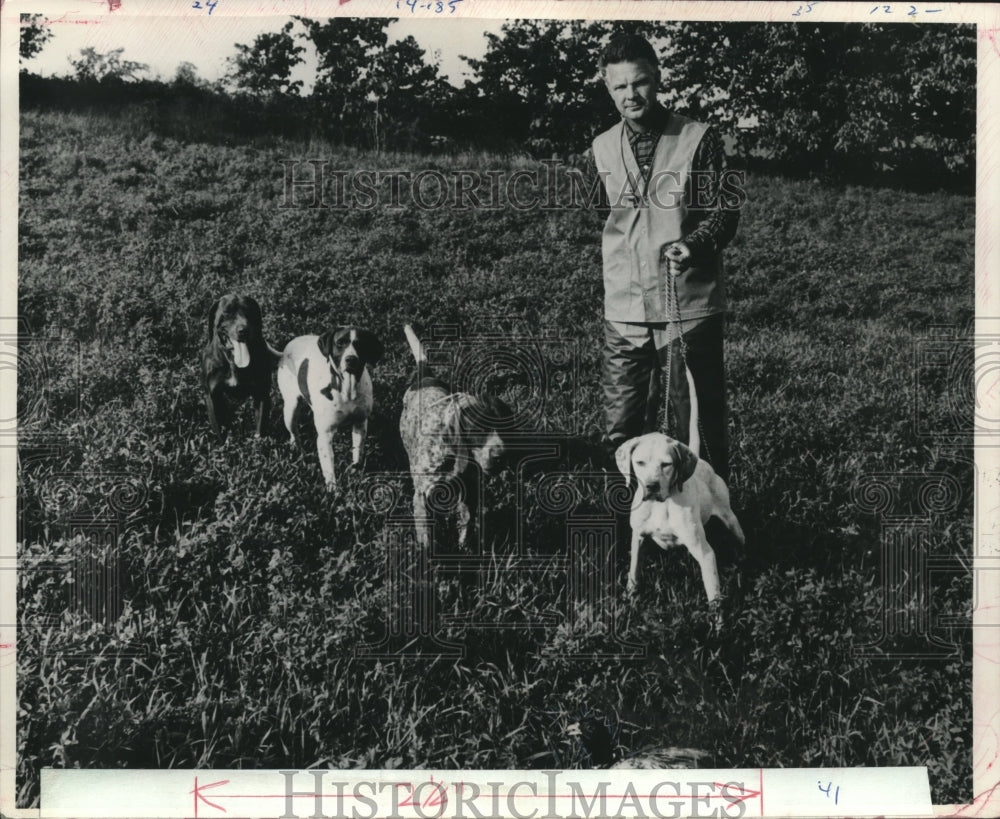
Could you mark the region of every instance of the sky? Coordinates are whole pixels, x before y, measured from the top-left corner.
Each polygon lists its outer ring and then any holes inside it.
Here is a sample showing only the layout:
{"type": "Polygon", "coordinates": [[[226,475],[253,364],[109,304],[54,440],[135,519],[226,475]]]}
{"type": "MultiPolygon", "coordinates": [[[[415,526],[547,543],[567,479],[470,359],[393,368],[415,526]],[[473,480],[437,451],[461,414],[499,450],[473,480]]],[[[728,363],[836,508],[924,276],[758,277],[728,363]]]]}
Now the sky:
{"type": "MultiPolygon", "coordinates": [[[[147,17],[104,15],[85,23],[53,18],[50,25],[55,34],[37,56],[24,65],[31,71],[43,75],[70,75],[73,70],[68,58],[78,58],[81,48],[92,47],[102,54],[117,48],[125,48],[121,58],[150,65],[150,76],[170,80],[182,62],[195,64],[199,77],[214,81],[227,72],[226,59],[236,54],[235,43],[250,45],[259,33],[279,31],[287,18],[269,17],[197,16],[193,17],[147,17]]],[[[484,31],[499,32],[502,21],[464,18],[444,19],[401,19],[389,27],[390,42],[411,35],[425,51],[427,60],[439,59],[441,73],[448,76],[452,83],[460,86],[466,77],[471,77],[468,66],[459,56],[482,57],[487,45],[484,31]]],[[[308,93],[315,68],[315,59],[307,53],[307,62],[296,70],[294,78],[303,80],[308,93]]]]}

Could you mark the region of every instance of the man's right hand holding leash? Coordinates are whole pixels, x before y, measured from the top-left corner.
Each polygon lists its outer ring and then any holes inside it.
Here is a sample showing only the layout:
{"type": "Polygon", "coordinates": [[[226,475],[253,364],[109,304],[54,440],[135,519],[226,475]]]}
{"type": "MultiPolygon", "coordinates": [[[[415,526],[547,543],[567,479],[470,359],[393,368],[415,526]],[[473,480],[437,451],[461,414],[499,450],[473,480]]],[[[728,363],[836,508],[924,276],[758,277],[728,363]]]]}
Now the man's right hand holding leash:
{"type": "Polygon", "coordinates": [[[684,242],[676,242],[667,246],[663,252],[663,256],[668,260],[670,273],[674,276],[679,275],[692,255],[690,250],[684,242]]]}

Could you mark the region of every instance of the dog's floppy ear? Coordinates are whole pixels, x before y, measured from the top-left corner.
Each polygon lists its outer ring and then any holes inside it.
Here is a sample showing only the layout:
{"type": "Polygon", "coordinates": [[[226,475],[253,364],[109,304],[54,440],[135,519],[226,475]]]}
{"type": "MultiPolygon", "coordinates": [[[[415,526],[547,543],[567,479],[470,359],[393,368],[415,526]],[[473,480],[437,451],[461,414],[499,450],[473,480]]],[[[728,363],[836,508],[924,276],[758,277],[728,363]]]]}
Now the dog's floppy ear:
{"type": "Polygon", "coordinates": [[[366,330],[360,330],[357,334],[357,339],[354,345],[367,365],[373,366],[381,360],[384,354],[384,346],[377,336],[371,332],[366,330]]]}
{"type": "Polygon", "coordinates": [[[671,491],[682,491],[684,483],[694,474],[699,458],[689,447],[682,443],[674,441],[672,445],[673,474],[671,480],[671,491]]]}
{"type": "Polygon", "coordinates": [[[215,301],[208,311],[208,339],[210,342],[215,338],[216,326],[218,312],[222,299],[220,298],[215,301]]]}
{"type": "Polygon", "coordinates": [[[634,449],[640,441],[638,437],[626,441],[620,445],[616,451],[615,456],[616,463],[619,470],[625,477],[628,481],[632,478],[631,461],[631,456],[634,449]]]}
{"type": "Polygon", "coordinates": [[[249,314],[248,319],[261,331],[263,324],[262,310],[258,302],[252,297],[246,296],[243,300],[245,306],[249,314]]]}

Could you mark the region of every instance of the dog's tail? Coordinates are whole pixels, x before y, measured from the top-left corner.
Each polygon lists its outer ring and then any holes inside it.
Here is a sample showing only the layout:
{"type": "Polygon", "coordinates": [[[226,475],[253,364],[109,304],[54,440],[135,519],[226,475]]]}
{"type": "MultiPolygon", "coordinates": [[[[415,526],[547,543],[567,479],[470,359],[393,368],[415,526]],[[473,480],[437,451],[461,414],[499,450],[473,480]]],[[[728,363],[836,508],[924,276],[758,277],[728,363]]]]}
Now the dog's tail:
{"type": "Polygon", "coordinates": [[[426,364],[427,360],[427,356],[423,346],[411,325],[408,323],[404,325],[404,332],[416,362],[418,366],[426,364]]]}
{"type": "Polygon", "coordinates": [[[271,369],[277,370],[281,363],[284,357],[282,351],[277,350],[269,345],[267,345],[268,357],[271,369]]]}
{"type": "Polygon", "coordinates": [[[685,369],[687,380],[690,399],[690,410],[688,444],[688,448],[698,457],[700,457],[700,433],[699,410],[698,398],[692,373],[685,363],[685,369]]]}
{"type": "Polygon", "coordinates": [[[450,385],[436,375],[428,360],[427,353],[412,326],[408,322],[404,327],[404,332],[416,362],[416,366],[411,376],[409,389],[419,389],[433,387],[449,392],[451,391],[450,385]]]}

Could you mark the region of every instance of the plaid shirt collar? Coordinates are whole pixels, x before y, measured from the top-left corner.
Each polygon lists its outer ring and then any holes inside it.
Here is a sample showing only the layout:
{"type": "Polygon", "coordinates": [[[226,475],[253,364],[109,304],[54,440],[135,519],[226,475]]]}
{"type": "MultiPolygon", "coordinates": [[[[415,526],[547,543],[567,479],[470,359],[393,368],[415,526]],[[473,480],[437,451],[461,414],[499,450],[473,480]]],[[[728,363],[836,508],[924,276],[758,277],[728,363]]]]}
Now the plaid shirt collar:
{"type": "Polygon", "coordinates": [[[632,153],[640,169],[640,173],[644,183],[649,181],[654,155],[659,141],[670,115],[668,111],[657,104],[651,111],[647,120],[648,130],[644,132],[640,132],[635,129],[630,120],[625,119],[625,128],[632,153]]]}
{"type": "Polygon", "coordinates": [[[657,103],[650,113],[646,122],[648,128],[646,132],[641,132],[637,130],[629,119],[623,119],[630,143],[634,145],[636,141],[648,141],[657,139],[662,132],[670,116],[669,111],[657,103]]]}

